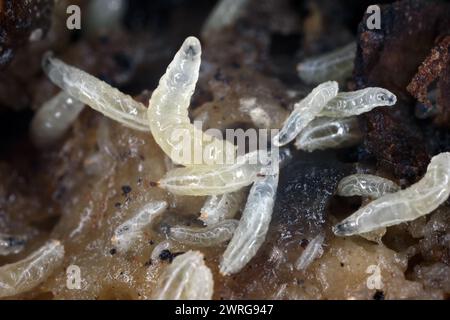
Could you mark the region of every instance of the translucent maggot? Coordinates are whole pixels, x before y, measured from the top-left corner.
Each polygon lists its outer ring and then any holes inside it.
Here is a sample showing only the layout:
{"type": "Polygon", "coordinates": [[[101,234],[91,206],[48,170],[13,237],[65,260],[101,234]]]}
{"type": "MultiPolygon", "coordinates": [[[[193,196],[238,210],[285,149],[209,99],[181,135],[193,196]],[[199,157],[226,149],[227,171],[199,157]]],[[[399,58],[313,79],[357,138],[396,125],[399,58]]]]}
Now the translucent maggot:
{"type": "Polygon", "coordinates": [[[408,188],[394,193],[387,194],[371,202],[367,205],[361,208],[349,217],[333,227],[334,233],[339,236],[347,236],[369,232],[382,227],[386,227],[413,220],[425,215],[433,211],[448,198],[450,191],[450,153],[446,152],[434,156],[427,168],[427,172],[422,179],[408,188]]]}
{"type": "Polygon", "coordinates": [[[212,298],[214,285],[212,273],[209,268],[205,265],[204,261],[203,254],[197,251],[189,251],[176,257],[171,264],[167,266],[160,278],[160,282],[153,295],[153,299],[160,300],[207,300],[212,298]]]}
{"type": "Polygon", "coordinates": [[[337,94],[337,96],[330,100],[320,112],[320,116],[324,116],[338,118],[353,116],[368,112],[377,107],[384,106],[394,106],[397,100],[395,95],[387,89],[376,87],[369,87],[360,90],[349,92],[341,92],[337,94]]]}
{"type": "Polygon", "coordinates": [[[248,199],[237,228],[223,255],[220,265],[220,272],[226,275],[238,272],[253,258],[265,240],[272,216],[272,212],[275,200],[278,183],[278,176],[279,164],[276,160],[269,167],[265,175],[255,182],[252,187],[249,194],[248,199]]]}
{"type": "Polygon", "coordinates": [[[148,119],[153,136],[160,147],[174,162],[188,166],[195,164],[196,153],[200,153],[202,157],[200,164],[207,164],[211,165],[228,163],[227,159],[235,159],[235,146],[228,142],[203,133],[191,123],[188,114],[188,109],[191,97],[194,92],[199,73],[201,58],[201,48],[199,40],[194,37],[188,37],[184,42],[167,69],[165,74],[161,77],[158,87],[153,92],[149,103],[148,114],[148,119]]]}
{"type": "Polygon", "coordinates": [[[164,212],[167,207],[167,202],[163,201],[155,201],[149,203],[139,210],[134,216],[127,220],[116,228],[114,232],[114,235],[111,240],[112,244],[120,251],[126,251],[136,240],[142,236],[143,229],[151,224],[155,217],[164,212]]]}
{"type": "Polygon", "coordinates": [[[362,138],[362,134],[356,117],[337,119],[325,117],[319,117],[310,122],[297,137],[294,145],[298,149],[304,150],[310,152],[317,150],[321,150],[333,148],[341,148],[355,145],[361,142],[362,138]]]}
{"type": "Polygon", "coordinates": [[[350,76],[354,66],[354,61],[356,54],[356,43],[352,42],[331,52],[316,57],[310,58],[298,64],[297,69],[300,78],[307,84],[317,84],[329,80],[341,81],[350,76]]]}
{"type": "Polygon", "coordinates": [[[174,169],[170,171],[159,181],[158,186],[178,195],[190,195],[194,196],[213,195],[218,195],[236,191],[253,183],[262,167],[262,161],[264,161],[266,152],[255,151],[237,158],[236,164],[217,166],[211,166],[201,165],[174,169]]]}
{"type": "Polygon", "coordinates": [[[338,89],[338,84],[334,81],[329,81],[319,85],[315,88],[302,100],[294,105],[294,109],[286,120],[283,126],[277,135],[273,138],[272,143],[276,146],[281,146],[285,145],[291,141],[315,118],[316,118],[328,102],[337,95],[338,89]]]}
{"type": "Polygon", "coordinates": [[[183,226],[179,226],[171,227],[169,232],[169,236],[172,240],[188,245],[203,247],[214,246],[222,243],[229,240],[232,236],[238,224],[238,221],[233,219],[227,219],[212,225],[208,226],[205,228],[195,228],[183,226]]]}
{"type": "Polygon", "coordinates": [[[136,101],[131,97],[121,92],[115,88],[91,75],[77,68],[67,65],[62,61],[54,57],[51,53],[47,53],[44,57],[42,64],[44,70],[51,81],[72,97],[88,105],[95,110],[110,118],[119,122],[128,127],[142,131],[149,131],[149,126],[147,118],[147,108],[142,104],[136,101]]]}
{"type": "Polygon", "coordinates": [[[359,196],[368,197],[376,199],[388,193],[393,193],[399,191],[400,187],[394,182],[388,179],[374,175],[368,174],[354,174],[343,178],[339,183],[337,189],[337,194],[341,196],[359,196]]]}
{"type": "Polygon", "coordinates": [[[34,288],[44,281],[62,264],[64,256],[64,247],[59,241],[51,240],[34,252],[22,260],[17,262],[0,267],[0,298],[3,297],[13,296],[30,290],[34,288]]]}

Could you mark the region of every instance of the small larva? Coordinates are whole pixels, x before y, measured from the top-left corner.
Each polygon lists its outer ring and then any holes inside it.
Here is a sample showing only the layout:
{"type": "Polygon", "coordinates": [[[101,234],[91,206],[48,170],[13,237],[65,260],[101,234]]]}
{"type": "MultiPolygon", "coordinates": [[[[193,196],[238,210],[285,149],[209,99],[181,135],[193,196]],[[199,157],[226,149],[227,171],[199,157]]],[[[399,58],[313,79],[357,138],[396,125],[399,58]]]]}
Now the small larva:
{"type": "Polygon", "coordinates": [[[95,110],[102,113],[106,116],[121,123],[126,126],[141,131],[150,131],[147,116],[147,108],[142,104],[136,101],[132,98],[93,76],[77,68],[68,65],[48,53],[44,57],[42,65],[44,70],[51,81],[72,97],[88,105],[95,110]]]}
{"type": "Polygon", "coordinates": [[[308,59],[298,64],[297,69],[299,76],[306,84],[317,84],[329,80],[342,81],[350,76],[354,66],[354,61],[356,54],[356,43],[353,42],[345,46],[315,58],[308,59]]]}
{"type": "Polygon", "coordinates": [[[210,14],[207,19],[202,29],[202,36],[206,37],[211,34],[211,32],[219,31],[223,28],[230,25],[238,18],[249,1],[250,0],[220,0],[215,6],[210,14]]]}
{"type": "Polygon", "coordinates": [[[138,239],[142,236],[143,229],[150,225],[154,219],[156,217],[166,210],[168,204],[164,201],[155,201],[147,204],[142,208],[132,217],[117,227],[114,232],[114,235],[111,240],[112,244],[116,247],[118,251],[123,252],[129,249],[132,244],[138,239]]]}
{"type": "Polygon", "coordinates": [[[167,266],[160,278],[158,287],[153,295],[153,299],[158,300],[208,300],[212,298],[214,285],[212,273],[210,269],[205,265],[204,261],[203,254],[198,251],[189,251],[176,257],[171,264],[167,266]]]}
{"type": "Polygon", "coordinates": [[[203,162],[211,165],[216,164],[224,164],[230,155],[234,160],[235,150],[234,144],[203,133],[200,129],[195,127],[190,121],[188,114],[188,109],[191,97],[194,92],[198,78],[201,59],[201,46],[199,40],[194,37],[188,37],[184,42],[167,69],[165,74],[161,77],[158,87],[153,92],[149,103],[148,116],[151,131],[155,140],[164,152],[176,163],[188,166],[195,164],[196,150],[200,152],[203,162]]]}
{"type": "Polygon", "coordinates": [[[297,137],[294,145],[298,149],[304,150],[310,152],[317,150],[322,150],[332,148],[339,148],[352,146],[361,142],[362,138],[362,134],[356,117],[337,119],[324,117],[313,119],[297,137]]]}
{"type": "Polygon", "coordinates": [[[278,162],[274,162],[267,175],[256,180],[251,189],[241,218],[232,238],[223,255],[220,265],[220,272],[226,275],[239,272],[255,255],[265,240],[272,216],[273,207],[275,200],[278,183],[278,162]]]}
{"type": "Polygon", "coordinates": [[[16,254],[20,252],[24,249],[27,239],[27,237],[25,236],[12,235],[3,233],[0,233],[0,256],[4,256],[12,254],[16,254]]]}
{"type": "Polygon", "coordinates": [[[301,270],[306,270],[311,263],[316,259],[320,257],[323,253],[323,243],[325,239],[324,234],[320,233],[312,239],[302,253],[298,259],[295,264],[295,268],[300,271],[301,270]]]}
{"type": "Polygon", "coordinates": [[[343,178],[339,183],[337,189],[337,195],[348,197],[353,196],[359,196],[368,197],[376,199],[388,193],[393,193],[399,191],[400,187],[394,182],[388,179],[374,175],[368,174],[354,174],[343,178]]]}
{"type": "Polygon", "coordinates": [[[161,253],[162,252],[171,248],[172,246],[171,242],[167,240],[164,240],[157,244],[152,251],[151,256],[151,260],[154,261],[158,261],[158,259],[161,253]]]}
{"type": "Polygon", "coordinates": [[[172,240],[188,245],[204,247],[215,246],[229,240],[232,236],[238,224],[238,221],[233,219],[227,219],[205,228],[194,228],[183,226],[179,226],[171,227],[169,232],[169,236],[172,240]]]}
{"type": "Polygon", "coordinates": [[[13,296],[30,290],[34,288],[44,281],[62,264],[64,256],[64,247],[59,241],[51,240],[39,249],[27,257],[17,262],[0,267],[0,298],[13,296]]]}
{"type": "Polygon", "coordinates": [[[450,191],[450,153],[446,152],[433,157],[427,168],[427,172],[422,179],[408,188],[394,193],[386,194],[358,210],[352,215],[333,227],[334,233],[339,236],[347,236],[369,232],[384,227],[395,225],[404,222],[414,220],[433,211],[449,197],[450,191]]]}
{"type": "Polygon", "coordinates": [[[47,147],[60,139],[76,119],[84,107],[83,103],[71,97],[66,92],[62,91],[43,104],[39,110],[35,114],[32,120],[30,130],[32,140],[35,146],[40,147],[47,147]]]}
{"type": "Polygon", "coordinates": [[[290,142],[315,118],[316,118],[326,104],[337,95],[338,89],[338,84],[334,81],[329,81],[319,85],[315,88],[303,99],[299,102],[295,104],[293,110],[285,122],[278,134],[273,138],[272,143],[276,146],[283,146],[290,142]]]}
{"type": "Polygon", "coordinates": [[[201,196],[210,195],[218,195],[233,192],[253,183],[262,166],[260,162],[256,161],[263,153],[256,151],[237,158],[236,163],[231,165],[211,166],[201,165],[174,169],[170,171],[159,181],[158,185],[174,194],[181,195],[201,196]]]}
{"type": "Polygon", "coordinates": [[[246,192],[242,189],[235,192],[227,193],[220,195],[209,196],[200,211],[201,214],[199,218],[201,220],[207,225],[213,225],[225,219],[229,219],[233,218],[239,210],[244,200],[246,192]]]}
{"type": "Polygon", "coordinates": [[[337,94],[337,96],[330,100],[320,112],[320,116],[324,116],[338,118],[353,116],[368,112],[377,107],[384,106],[394,106],[397,100],[395,95],[387,89],[376,87],[369,87],[363,89],[351,92],[341,92],[337,94]]]}

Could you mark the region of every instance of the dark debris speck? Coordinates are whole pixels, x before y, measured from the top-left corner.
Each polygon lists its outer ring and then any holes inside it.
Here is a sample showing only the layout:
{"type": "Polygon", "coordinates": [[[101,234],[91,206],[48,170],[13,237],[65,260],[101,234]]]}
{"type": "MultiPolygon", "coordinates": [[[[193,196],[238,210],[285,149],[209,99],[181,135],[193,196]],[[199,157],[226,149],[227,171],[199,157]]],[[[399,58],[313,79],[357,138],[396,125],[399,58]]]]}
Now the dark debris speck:
{"type": "Polygon", "coordinates": [[[128,195],[132,190],[132,188],[130,186],[126,185],[125,185],[121,187],[123,194],[124,195],[128,195]]]}
{"type": "Polygon", "coordinates": [[[375,300],[383,300],[385,299],[384,292],[380,290],[378,290],[374,293],[373,298],[375,300]]]}

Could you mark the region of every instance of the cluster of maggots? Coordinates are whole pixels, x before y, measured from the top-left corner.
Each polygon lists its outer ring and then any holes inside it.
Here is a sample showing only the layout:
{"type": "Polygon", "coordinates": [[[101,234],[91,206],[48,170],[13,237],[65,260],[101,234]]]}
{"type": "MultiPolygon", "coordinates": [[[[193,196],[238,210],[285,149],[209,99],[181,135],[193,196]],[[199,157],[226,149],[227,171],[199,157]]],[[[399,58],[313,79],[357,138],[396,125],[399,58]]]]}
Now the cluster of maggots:
{"type": "MultiPolygon", "coordinates": [[[[168,240],[162,242],[156,247],[167,248],[174,241],[198,247],[211,246],[230,240],[220,264],[220,270],[223,275],[237,273],[254,257],[266,238],[276,197],[280,164],[278,158],[267,152],[258,150],[239,157],[233,144],[208,135],[192,125],[188,116],[188,108],[199,74],[201,47],[197,38],[189,37],[185,41],[162,77],[150,100],[148,108],[96,78],[74,67],[68,65],[49,54],[44,57],[43,67],[49,78],[63,91],[39,110],[34,120],[32,133],[38,146],[45,146],[58,139],[74,120],[84,104],[132,129],[150,132],[163,151],[170,157],[175,153],[184,152],[172,141],[171,132],[183,129],[192,139],[192,143],[198,143],[210,150],[206,165],[193,165],[189,162],[177,162],[185,167],[172,169],[158,182],[158,186],[179,195],[208,196],[200,216],[206,227],[202,229],[176,225],[167,231],[168,240]],[[233,220],[245,198],[245,186],[251,186],[245,207],[239,220],[233,220]],[[68,111],[57,121],[49,122],[59,103],[66,107],[57,112],[68,111]],[[224,165],[218,160],[231,153],[235,161],[232,165],[224,165]]],[[[367,88],[353,92],[338,92],[338,82],[328,81],[319,85],[306,97],[296,104],[277,136],[272,141],[273,146],[283,146],[296,139],[295,147],[310,152],[318,149],[337,148],[358,143],[361,137],[355,116],[381,106],[393,106],[396,101],[396,96],[384,88],[367,88]]],[[[380,177],[365,175],[347,177],[340,183],[338,193],[343,196],[358,195],[374,200],[332,229],[337,236],[363,234],[398,223],[411,220],[430,212],[447,199],[449,193],[450,153],[444,153],[433,158],[423,179],[406,190],[400,190],[396,184],[380,177]]],[[[179,256],[167,267],[154,294],[155,299],[210,299],[213,293],[213,276],[199,251],[190,251],[179,256]]],[[[23,292],[44,281],[63,260],[64,247],[58,241],[51,241],[26,259],[0,268],[0,296],[9,296],[23,292]]],[[[150,202],[130,218],[117,227],[111,240],[120,252],[125,252],[142,234],[142,230],[149,226],[155,217],[166,210],[167,202],[150,202]]],[[[342,71],[349,63],[354,44],[315,60],[308,60],[298,67],[310,84],[318,81],[310,77],[316,69],[320,79],[340,79],[349,72],[342,71]]],[[[310,243],[295,265],[298,270],[303,270],[323,252],[324,234],[318,234],[310,243]]]]}

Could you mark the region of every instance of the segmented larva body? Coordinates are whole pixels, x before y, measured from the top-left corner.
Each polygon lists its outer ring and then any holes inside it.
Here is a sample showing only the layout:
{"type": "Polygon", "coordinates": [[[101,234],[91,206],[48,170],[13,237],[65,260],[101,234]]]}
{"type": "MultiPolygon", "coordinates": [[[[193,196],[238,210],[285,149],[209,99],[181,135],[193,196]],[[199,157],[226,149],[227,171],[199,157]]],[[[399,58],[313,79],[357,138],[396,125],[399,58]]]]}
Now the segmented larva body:
{"type": "Polygon", "coordinates": [[[313,119],[317,117],[327,103],[338,94],[338,84],[334,81],[329,81],[319,85],[315,88],[302,100],[294,105],[294,109],[293,110],[285,122],[279,133],[274,137],[272,142],[276,146],[281,146],[285,145],[293,140],[313,119]]]}
{"type": "Polygon", "coordinates": [[[294,145],[298,149],[304,150],[310,152],[317,150],[322,150],[326,149],[347,147],[355,145],[361,142],[362,138],[362,134],[356,117],[337,119],[325,117],[321,117],[313,120],[306,127],[297,137],[294,145]]]}
{"type": "Polygon", "coordinates": [[[45,147],[50,145],[60,139],[76,119],[84,107],[83,103],[69,96],[66,92],[62,91],[46,102],[41,107],[34,116],[31,123],[31,137],[34,144],[39,147],[45,147]]]}
{"type": "Polygon", "coordinates": [[[427,172],[421,180],[408,188],[394,193],[387,194],[371,202],[340,223],[333,227],[334,233],[339,236],[344,236],[364,233],[377,229],[398,224],[403,222],[410,221],[427,214],[434,210],[447,199],[450,193],[450,153],[446,152],[433,157],[427,168],[427,172]]]}
{"type": "Polygon", "coordinates": [[[175,194],[180,195],[202,196],[209,195],[218,195],[233,192],[253,183],[262,167],[262,164],[257,160],[262,153],[255,151],[238,158],[235,164],[231,165],[215,166],[209,166],[203,165],[181,168],[177,168],[170,171],[159,181],[159,186],[175,194]]]}
{"type": "Polygon", "coordinates": [[[168,205],[166,201],[155,201],[147,204],[141,209],[131,218],[126,221],[117,227],[114,232],[114,235],[111,240],[112,244],[120,251],[123,252],[129,249],[132,244],[143,235],[143,229],[150,225],[155,218],[166,210],[168,205]]]}
{"type": "Polygon", "coordinates": [[[368,174],[354,174],[343,178],[339,183],[337,189],[337,195],[348,197],[353,196],[359,196],[368,197],[376,199],[388,193],[393,193],[399,191],[400,187],[394,182],[388,179],[374,175],[368,174]]]}
{"type": "Polygon", "coordinates": [[[340,81],[344,80],[350,76],[354,66],[354,61],[356,54],[356,43],[353,42],[336,50],[317,57],[308,59],[297,65],[297,70],[300,78],[307,84],[317,84],[329,80],[333,80],[340,81]]]}
{"type": "Polygon", "coordinates": [[[238,220],[231,219],[227,219],[205,228],[195,228],[184,226],[178,226],[170,228],[169,236],[172,240],[188,245],[203,247],[213,246],[218,245],[224,242],[230,240],[238,224],[238,220]]]}
{"type": "Polygon", "coordinates": [[[348,117],[350,116],[359,115],[370,111],[377,107],[384,106],[390,106],[395,105],[397,99],[395,95],[387,89],[375,87],[370,87],[351,92],[342,92],[337,94],[337,96],[330,100],[320,112],[320,116],[324,116],[336,118],[348,117]]]}
{"type": "Polygon", "coordinates": [[[208,267],[204,264],[203,254],[197,251],[189,251],[176,257],[170,265],[168,265],[161,277],[160,280],[159,286],[153,296],[154,299],[161,300],[208,300],[212,298],[214,285],[212,273],[208,267]]]}
{"type": "Polygon", "coordinates": [[[270,174],[260,178],[254,183],[251,189],[241,218],[232,238],[223,255],[220,265],[220,272],[225,275],[239,272],[255,255],[265,240],[271,219],[278,185],[278,162],[276,162],[271,169],[270,174]]]}
{"type": "Polygon", "coordinates": [[[217,223],[226,219],[230,219],[234,217],[239,210],[244,200],[246,194],[243,190],[239,190],[231,193],[227,193],[220,195],[209,196],[200,211],[201,214],[199,218],[201,220],[207,225],[213,225],[217,223]]]}
{"type": "Polygon", "coordinates": [[[53,240],[48,242],[39,249],[24,259],[17,262],[0,267],[0,298],[12,296],[28,291],[34,288],[44,281],[62,264],[64,256],[64,247],[59,241],[53,240]]]}
{"type": "Polygon", "coordinates": [[[306,270],[313,261],[319,258],[323,253],[323,245],[325,238],[324,234],[320,233],[315,237],[311,240],[298,259],[295,264],[295,268],[300,271],[301,270],[306,270]]]}
{"type": "Polygon", "coordinates": [[[48,54],[44,57],[43,64],[43,68],[50,80],[72,97],[88,105],[95,110],[114,120],[119,122],[128,127],[142,131],[149,131],[149,126],[147,116],[147,108],[142,104],[136,101],[132,98],[93,76],[77,68],[70,66],[48,54]]]}
{"type": "Polygon", "coordinates": [[[19,236],[0,233],[0,256],[4,256],[12,254],[16,254],[20,252],[24,249],[27,240],[27,236],[19,236]]]}
{"type": "Polygon", "coordinates": [[[234,145],[226,141],[205,134],[191,123],[188,114],[188,107],[198,79],[201,57],[201,48],[199,40],[194,37],[188,37],[184,42],[165,72],[161,78],[158,86],[154,91],[149,103],[148,118],[153,136],[160,147],[174,162],[188,166],[193,165],[197,152],[201,153],[203,162],[210,165],[217,164],[224,164],[228,156],[234,159],[235,151],[234,145]]]}

